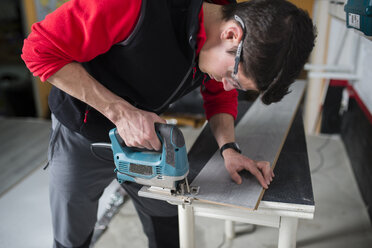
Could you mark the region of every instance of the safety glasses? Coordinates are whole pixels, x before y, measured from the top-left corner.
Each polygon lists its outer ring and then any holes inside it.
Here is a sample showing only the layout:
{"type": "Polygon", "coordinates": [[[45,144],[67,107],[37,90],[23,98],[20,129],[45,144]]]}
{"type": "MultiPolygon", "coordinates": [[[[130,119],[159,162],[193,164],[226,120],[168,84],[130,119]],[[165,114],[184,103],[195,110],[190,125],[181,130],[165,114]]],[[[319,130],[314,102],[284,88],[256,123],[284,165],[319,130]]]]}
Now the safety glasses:
{"type": "Polygon", "coordinates": [[[242,50],[243,42],[245,35],[246,32],[244,23],[240,17],[236,15],[234,15],[234,19],[240,24],[243,30],[243,35],[241,41],[240,41],[236,52],[235,59],[235,64],[232,72],[228,71],[228,75],[227,75],[226,79],[230,85],[231,84],[234,88],[244,91],[246,91],[242,86],[239,81],[237,75],[241,58],[241,54],[242,50]]]}

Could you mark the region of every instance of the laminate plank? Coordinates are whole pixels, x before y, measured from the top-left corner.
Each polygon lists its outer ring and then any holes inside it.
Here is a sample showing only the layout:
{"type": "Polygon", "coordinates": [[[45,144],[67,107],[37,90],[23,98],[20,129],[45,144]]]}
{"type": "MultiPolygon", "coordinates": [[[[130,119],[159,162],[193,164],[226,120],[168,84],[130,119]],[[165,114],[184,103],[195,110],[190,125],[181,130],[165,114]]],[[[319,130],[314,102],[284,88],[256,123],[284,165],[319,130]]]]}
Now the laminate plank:
{"type": "MultiPolygon", "coordinates": [[[[296,112],[303,94],[305,87],[305,83],[301,81],[294,84],[291,88],[291,93],[280,102],[266,106],[258,99],[243,117],[236,127],[236,139],[241,147],[243,154],[253,159],[269,161],[273,169],[274,168],[296,112]]],[[[238,185],[232,181],[224,166],[224,162],[217,150],[215,153],[196,177],[193,181],[191,185],[200,187],[199,193],[196,197],[197,200],[204,201],[212,203],[252,209],[257,209],[260,200],[265,192],[253,175],[246,171],[241,173],[243,180],[242,184],[238,185]]]]}
{"type": "MultiPolygon", "coordinates": [[[[218,149],[218,145],[211,131],[208,121],[205,126],[199,135],[191,148],[188,152],[188,159],[190,167],[188,176],[188,180],[191,184],[193,181],[203,168],[209,160],[218,149]]],[[[239,123],[242,118],[249,108],[252,106],[253,102],[245,101],[239,101],[238,106],[238,113],[237,117],[235,121],[235,127],[239,123]]]]}

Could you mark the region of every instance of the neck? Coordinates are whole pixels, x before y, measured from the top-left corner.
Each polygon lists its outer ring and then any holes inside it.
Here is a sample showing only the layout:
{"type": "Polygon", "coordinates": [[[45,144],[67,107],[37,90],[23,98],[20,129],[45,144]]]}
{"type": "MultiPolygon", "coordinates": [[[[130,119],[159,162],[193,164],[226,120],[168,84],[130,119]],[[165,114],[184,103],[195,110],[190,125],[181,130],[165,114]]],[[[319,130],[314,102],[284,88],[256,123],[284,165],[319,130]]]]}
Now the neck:
{"type": "Polygon", "coordinates": [[[207,3],[203,3],[204,24],[204,26],[207,38],[208,40],[208,37],[213,37],[214,35],[218,35],[220,25],[222,21],[222,15],[221,10],[222,6],[220,5],[213,4],[207,3]]]}

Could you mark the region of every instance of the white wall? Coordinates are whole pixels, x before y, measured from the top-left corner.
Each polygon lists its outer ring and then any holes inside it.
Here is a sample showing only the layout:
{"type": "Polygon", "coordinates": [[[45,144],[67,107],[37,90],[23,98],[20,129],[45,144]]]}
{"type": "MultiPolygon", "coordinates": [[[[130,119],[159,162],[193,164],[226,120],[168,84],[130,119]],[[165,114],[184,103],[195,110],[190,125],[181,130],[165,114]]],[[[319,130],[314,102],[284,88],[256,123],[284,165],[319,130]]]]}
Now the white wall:
{"type": "Polygon", "coordinates": [[[364,103],[367,107],[368,108],[370,113],[372,114],[372,41],[362,38],[361,41],[361,51],[359,54],[360,58],[360,62],[358,68],[360,70],[361,80],[355,84],[355,88],[359,95],[362,99],[364,103]]]}
{"type": "Polygon", "coordinates": [[[353,29],[346,28],[345,22],[336,18],[331,18],[330,30],[327,63],[332,65],[336,62],[341,65],[350,66],[360,78],[360,80],[353,82],[353,86],[364,103],[372,115],[372,41],[366,38],[357,31],[353,29]],[[346,32],[346,38],[341,53],[337,54],[337,50],[345,32],[346,32]],[[340,58],[336,61],[337,56],[340,58]]]}

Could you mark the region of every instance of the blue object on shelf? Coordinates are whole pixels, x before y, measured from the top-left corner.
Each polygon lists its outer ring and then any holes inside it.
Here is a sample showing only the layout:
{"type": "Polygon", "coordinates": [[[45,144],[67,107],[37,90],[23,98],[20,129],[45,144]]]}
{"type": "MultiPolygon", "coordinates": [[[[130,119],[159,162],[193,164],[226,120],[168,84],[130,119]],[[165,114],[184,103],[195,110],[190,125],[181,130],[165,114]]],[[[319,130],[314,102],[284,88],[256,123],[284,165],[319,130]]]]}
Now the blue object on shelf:
{"type": "Polygon", "coordinates": [[[346,23],[348,28],[353,28],[358,30],[362,32],[366,35],[368,36],[372,36],[372,0],[348,0],[346,6],[345,4],[344,10],[346,13],[346,23]]]}

